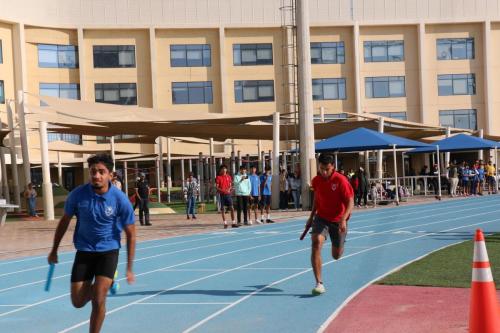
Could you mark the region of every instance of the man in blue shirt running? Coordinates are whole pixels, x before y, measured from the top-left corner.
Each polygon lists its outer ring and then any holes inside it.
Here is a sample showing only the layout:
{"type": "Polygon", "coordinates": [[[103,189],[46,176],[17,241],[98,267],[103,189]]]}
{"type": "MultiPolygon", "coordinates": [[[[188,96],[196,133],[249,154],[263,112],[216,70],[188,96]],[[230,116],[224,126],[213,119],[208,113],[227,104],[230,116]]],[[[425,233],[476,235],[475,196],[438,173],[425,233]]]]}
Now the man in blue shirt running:
{"type": "Polygon", "coordinates": [[[120,233],[125,230],[127,241],[127,251],[128,255],[126,277],[129,284],[134,283],[135,279],[132,267],[135,251],[135,238],[134,213],[130,202],[124,193],[111,184],[114,163],[110,155],[93,155],[87,160],[90,174],[90,182],[74,189],[69,195],[65,203],[64,214],[60,220],[55,233],[53,247],[48,257],[49,264],[54,264],[58,262],[57,250],[73,216],[76,215],[77,219],[73,240],[76,249],[76,253],[71,276],[71,300],[74,307],[81,308],[91,301],[93,306],[90,318],[90,333],[96,333],[100,332],[105,316],[106,310],[105,306],[107,293],[113,283],[117,266],[119,250],[121,246],[120,233]]]}

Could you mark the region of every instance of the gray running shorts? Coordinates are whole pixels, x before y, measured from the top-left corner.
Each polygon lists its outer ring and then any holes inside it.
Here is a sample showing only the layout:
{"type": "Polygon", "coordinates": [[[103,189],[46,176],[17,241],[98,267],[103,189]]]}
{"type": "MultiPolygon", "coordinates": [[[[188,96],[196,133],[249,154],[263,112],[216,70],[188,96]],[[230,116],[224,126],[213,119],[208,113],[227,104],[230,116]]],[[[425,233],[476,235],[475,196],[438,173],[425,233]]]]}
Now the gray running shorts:
{"type": "Polygon", "coordinates": [[[330,222],[316,215],[312,224],[312,229],[311,234],[320,234],[324,236],[326,241],[329,235],[333,247],[338,248],[343,248],[347,234],[347,231],[342,233],[339,228],[339,223],[334,222],[330,222]]]}

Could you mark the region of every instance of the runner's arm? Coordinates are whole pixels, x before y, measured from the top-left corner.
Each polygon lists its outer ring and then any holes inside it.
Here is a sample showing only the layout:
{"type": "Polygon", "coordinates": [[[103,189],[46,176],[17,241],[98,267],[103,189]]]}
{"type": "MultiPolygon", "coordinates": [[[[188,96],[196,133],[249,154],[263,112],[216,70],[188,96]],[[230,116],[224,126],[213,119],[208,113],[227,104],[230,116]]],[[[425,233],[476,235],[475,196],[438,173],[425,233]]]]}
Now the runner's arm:
{"type": "Polygon", "coordinates": [[[72,217],[66,214],[64,214],[61,218],[56,229],[56,231],[54,237],[53,246],[51,252],[49,253],[48,260],[49,264],[57,263],[58,261],[57,255],[57,251],[61,241],[65,234],[67,230],[72,217]]]}
{"type": "Polygon", "coordinates": [[[135,281],[135,277],[133,277],[132,269],[133,267],[133,261],[135,256],[136,236],[135,226],[134,224],[130,224],[125,226],[125,232],[127,240],[127,279],[129,283],[131,283],[135,281]],[[132,276],[132,278],[129,277],[132,276]]]}

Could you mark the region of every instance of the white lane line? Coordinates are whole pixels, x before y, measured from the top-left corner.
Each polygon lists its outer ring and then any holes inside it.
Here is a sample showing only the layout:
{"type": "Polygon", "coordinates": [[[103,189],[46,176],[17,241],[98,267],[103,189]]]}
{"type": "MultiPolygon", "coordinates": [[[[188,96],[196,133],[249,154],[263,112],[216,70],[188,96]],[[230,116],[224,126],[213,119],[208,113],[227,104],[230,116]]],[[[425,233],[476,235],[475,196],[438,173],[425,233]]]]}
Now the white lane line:
{"type": "MultiPolygon", "coordinates": [[[[406,223],[414,219],[406,219],[403,221],[390,222],[384,223],[380,223],[375,225],[352,228],[349,230],[352,234],[352,231],[375,226],[379,227],[383,226],[397,223],[402,222],[406,223]]],[[[0,292],[2,292],[18,288],[19,287],[29,286],[35,284],[44,283],[46,280],[39,280],[37,281],[23,284],[11,287],[0,289],[0,292]]],[[[374,233],[368,235],[374,235],[381,234],[393,231],[402,230],[414,227],[420,226],[424,226],[429,225],[435,223],[429,223],[431,224],[411,225],[405,228],[400,228],[374,233]]],[[[135,260],[138,261],[160,256],[164,255],[173,254],[170,251],[165,253],[156,255],[135,260]]],[[[242,239],[238,241],[241,241],[250,239],[270,237],[270,235],[265,236],[242,239]]],[[[60,276],[52,278],[54,279],[58,279],[70,276],[70,274],[60,276]]],[[[472,210],[478,208],[484,208],[480,205],[479,207],[471,208],[464,210],[465,211],[472,210]]],[[[435,222],[438,223],[449,221],[455,219],[454,218],[435,222]]],[[[490,211],[479,215],[488,214],[495,211],[490,211]]],[[[439,214],[426,216],[426,219],[435,215],[441,215],[439,214]]],[[[291,230],[291,232],[283,233],[281,234],[286,234],[296,232],[291,230]]],[[[126,263],[125,261],[119,263],[120,266],[126,263]]],[[[476,216],[478,214],[466,216],[469,217],[476,216]]],[[[348,238],[348,240],[353,240],[353,238],[348,238]]],[[[461,211],[453,211],[456,213],[461,211]]],[[[198,249],[197,247],[193,249],[198,249]]],[[[178,251],[172,252],[175,253],[178,251]]],[[[415,218],[420,219],[422,218],[415,218]]]]}
{"type": "MultiPolygon", "coordinates": [[[[213,274],[193,280],[184,283],[168,289],[163,290],[157,293],[124,305],[107,312],[106,315],[114,313],[137,303],[157,296],[172,290],[213,277],[246,267],[262,262],[308,250],[309,250],[309,247],[298,250],[289,252],[252,263],[243,265],[235,268],[213,274]]],[[[90,321],[89,320],[81,322],[58,333],[64,333],[73,330],[86,324],[90,321]]],[[[298,276],[310,271],[312,270],[310,268],[303,271],[292,275],[292,277],[298,276]]],[[[356,254],[363,253],[375,248],[382,247],[380,246],[368,248],[355,253],[356,254]]],[[[428,223],[423,225],[439,224],[443,222],[457,219],[451,219],[442,221],[428,223]]],[[[373,236],[375,234],[370,234],[353,238],[351,240],[369,237],[373,236]]],[[[393,230],[405,229],[415,227],[422,226],[417,224],[416,226],[412,226],[394,229],[393,230]]],[[[422,235],[407,239],[409,240],[424,237],[429,235],[422,235]]],[[[384,246],[401,242],[406,240],[383,244],[382,246],[384,246]]],[[[352,256],[354,254],[351,254],[341,258],[341,260],[352,256]]],[[[464,216],[458,219],[467,219],[471,216],[464,216]]],[[[493,212],[486,212],[488,213],[476,214],[477,215],[491,214],[493,212]]],[[[333,262],[333,260],[322,265],[324,266],[333,262]]],[[[491,222],[491,221],[476,224],[478,225],[491,222]]],[[[463,228],[463,226],[454,229],[463,228]]],[[[491,220],[495,222],[499,220],[491,220]]],[[[445,232],[445,230],[439,232],[445,232]]]]}
{"type": "Polygon", "coordinates": [[[28,304],[0,304],[0,307],[20,307],[25,306],[28,304]]]}
{"type": "MultiPolygon", "coordinates": [[[[173,254],[191,250],[195,250],[233,243],[234,242],[244,241],[252,238],[242,239],[207,245],[199,247],[184,249],[171,252],[163,253],[135,260],[138,261],[150,259],[165,255],[173,254]]],[[[21,270],[0,274],[1,277],[42,269],[47,269],[47,264],[21,270]]],[[[405,221],[419,220],[442,215],[449,215],[449,210],[441,213],[418,217],[409,219],[405,219],[405,221]]],[[[355,231],[360,229],[369,228],[382,225],[379,223],[352,229],[352,233],[363,233],[363,231],[355,231]]],[[[453,213],[468,211],[483,208],[481,205],[473,204],[474,207],[453,211],[453,213]]],[[[281,233],[278,231],[272,230],[270,231],[253,231],[254,234],[267,234],[271,235],[281,233]]],[[[151,248],[184,243],[191,242],[194,240],[189,240],[189,241],[169,243],[170,244],[157,245],[151,248]]],[[[291,226],[287,224],[286,226],[280,227],[280,230],[285,230],[296,227],[294,225],[291,226]]],[[[69,260],[58,263],[58,265],[72,264],[73,260],[69,260]]],[[[350,223],[353,224],[358,224],[360,220],[356,220],[350,223]]],[[[399,221],[394,221],[389,223],[385,223],[385,225],[392,223],[393,224],[401,222],[399,221]]],[[[251,231],[240,234],[250,234],[253,232],[251,231]]],[[[206,239],[218,238],[220,237],[207,237],[206,239]]],[[[426,212],[433,211],[431,210],[427,210],[426,212]]],[[[461,205],[462,208],[465,205],[461,205]]],[[[123,252],[123,250],[119,252],[123,252]]]]}
{"type": "MultiPolygon", "coordinates": [[[[273,282],[241,298],[220,310],[207,317],[200,321],[196,323],[187,329],[182,332],[187,333],[191,332],[211,320],[237,305],[264,290],[309,272],[313,269],[310,268],[308,269],[297,273],[282,279],[273,282]]],[[[406,239],[392,242],[376,246],[348,255],[339,259],[340,260],[345,260],[356,255],[391,245],[397,244],[424,237],[426,237],[429,235],[421,235],[406,239]]],[[[438,234],[441,232],[446,232],[450,231],[464,228],[474,226],[500,221],[500,219],[493,220],[457,227],[436,232],[433,234],[438,234]]],[[[335,260],[332,260],[322,265],[323,267],[335,262],[335,260]]]]}

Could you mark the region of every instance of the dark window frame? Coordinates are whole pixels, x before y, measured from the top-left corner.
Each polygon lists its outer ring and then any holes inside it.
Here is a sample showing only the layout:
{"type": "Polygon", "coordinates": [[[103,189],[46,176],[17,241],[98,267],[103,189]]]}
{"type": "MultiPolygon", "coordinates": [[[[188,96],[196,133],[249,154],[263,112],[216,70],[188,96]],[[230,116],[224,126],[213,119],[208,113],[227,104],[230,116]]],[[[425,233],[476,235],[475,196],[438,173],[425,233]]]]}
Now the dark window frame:
{"type": "Polygon", "coordinates": [[[135,45],[93,45],[93,62],[94,68],[136,68],[137,61],[136,56],[136,49],[135,45]],[[120,52],[125,52],[129,53],[133,52],[133,63],[127,64],[120,64],[120,52]]]}
{"type": "Polygon", "coordinates": [[[476,95],[476,82],[474,73],[467,73],[465,74],[441,74],[437,76],[438,90],[438,96],[455,96],[476,95]],[[467,89],[467,93],[456,93],[454,90],[454,80],[466,80],[467,89]],[[447,81],[451,79],[451,93],[448,94],[445,88],[440,88],[440,81],[447,81]]]}
{"type": "Polygon", "coordinates": [[[437,60],[470,60],[475,59],[475,41],[473,37],[469,38],[442,38],[436,39],[436,56],[437,60]],[[465,43],[465,57],[454,56],[454,46],[455,46],[461,43],[465,43]],[[449,47],[449,53],[439,53],[440,46],[447,46],[449,44],[448,49],[449,47]]]}
{"type": "Polygon", "coordinates": [[[38,64],[39,68],[64,68],[75,69],[79,68],[79,61],[78,46],[74,45],[45,44],[37,44],[38,64]],[[49,51],[56,52],[57,63],[46,63],[40,61],[40,50],[45,51],[49,51]],[[74,63],[62,63],[59,61],[60,57],[60,53],[64,53],[66,52],[70,52],[74,53],[74,59],[75,59],[74,63]]]}
{"type": "Polygon", "coordinates": [[[405,76],[381,76],[377,77],[365,77],[365,98],[397,98],[406,97],[406,91],[405,76]],[[387,81],[387,88],[388,96],[375,96],[374,82],[384,82],[387,81]],[[403,92],[401,95],[397,94],[392,95],[390,91],[390,81],[402,81],[403,85],[403,92]],[[367,83],[371,82],[371,96],[368,95],[367,83]]]}
{"type": "MultiPolygon", "coordinates": [[[[172,82],[172,104],[180,105],[195,104],[213,104],[213,88],[212,81],[193,81],[189,82],[172,82]],[[176,101],[175,92],[176,89],[187,89],[187,102],[176,101]],[[202,89],[203,93],[203,102],[192,101],[191,96],[194,92],[193,89],[202,89]]],[[[181,97],[177,97],[178,100],[181,97]]]]}
{"type": "Polygon", "coordinates": [[[274,80],[235,80],[234,83],[235,103],[243,103],[264,102],[275,102],[275,97],[274,80]],[[257,91],[257,99],[244,99],[244,88],[256,87],[257,91]],[[272,87],[272,97],[263,97],[259,96],[259,87],[272,87]]]}
{"type": "Polygon", "coordinates": [[[404,40],[383,40],[381,41],[364,41],[363,45],[364,47],[364,63],[379,62],[405,62],[405,53],[404,40]],[[373,46],[378,47],[386,47],[385,55],[385,59],[378,59],[374,60],[373,51],[373,46]],[[392,58],[389,54],[389,50],[390,46],[395,46],[393,45],[401,46],[403,52],[401,56],[397,58],[392,58]],[[367,48],[369,48],[369,54],[367,57],[367,48]]]}
{"type": "Polygon", "coordinates": [[[97,83],[94,85],[95,97],[95,101],[101,103],[105,103],[119,105],[137,105],[137,99],[138,95],[137,90],[137,83],[97,83]],[[104,101],[104,94],[105,90],[114,90],[118,89],[119,96],[119,100],[115,101],[104,101]],[[135,97],[122,97],[121,94],[122,90],[129,89],[133,87],[135,88],[135,97]],[[97,100],[97,93],[98,89],[102,91],[102,100],[97,100]],[[133,103],[125,103],[129,98],[133,103]],[[119,86],[116,88],[112,86],[119,86]]]}
{"type": "Polygon", "coordinates": [[[443,116],[444,117],[449,117],[449,116],[453,117],[453,126],[449,127],[477,130],[477,109],[454,109],[452,110],[439,110],[439,118],[440,126],[447,126],[450,124],[442,124],[441,120],[443,116]],[[468,118],[469,126],[465,128],[457,126],[456,127],[457,123],[455,118],[460,116],[468,116],[468,118]],[[473,122],[474,126],[471,126],[471,122],[473,119],[473,122]]]}
{"type": "Polygon", "coordinates": [[[346,100],[347,98],[346,83],[346,78],[322,78],[318,79],[312,79],[313,93],[313,100],[346,100]],[[329,84],[336,85],[337,93],[338,98],[325,98],[325,88],[324,86],[329,84]],[[314,94],[314,88],[315,84],[321,85],[321,98],[316,98],[314,94]],[[343,84],[344,89],[343,90],[344,95],[342,97],[340,93],[341,91],[339,86],[343,84]],[[336,81],[334,82],[327,82],[329,81],[336,81]]]}
{"type": "Polygon", "coordinates": [[[211,44],[170,44],[170,67],[211,67],[211,44]],[[194,61],[190,63],[188,55],[189,51],[201,51],[202,55],[201,64],[196,64],[194,61]],[[184,59],[178,60],[181,58],[172,58],[172,53],[176,51],[184,53],[184,59]]]}
{"type": "Polygon", "coordinates": [[[233,44],[233,66],[254,66],[269,65],[273,65],[274,54],[273,53],[273,43],[254,43],[252,44],[233,44]],[[242,51],[255,51],[255,61],[249,62],[251,61],[243,61],[242,51]],[[271,58],[269,59],[263,58],[259,59],[258,50],[271,50],[271,58]]]}
{"type": "Polygon", "coordinates": [[[311,54],[311,64],[345,64],[345,46],[343,40],[338,42],[310,42],[311,54]],[[335,49],[335,53],[336,57],[335,61],[328,61],[323,58],[323,53],[325,49],[335,49]],[[313,58],[313,49],[319,49],[321,56],[320,58],[313,58]]]}

